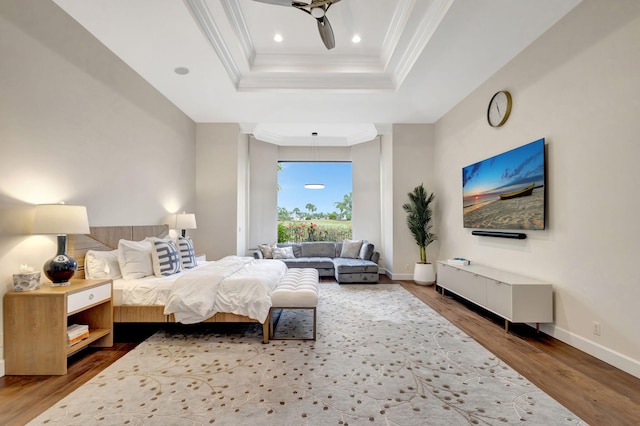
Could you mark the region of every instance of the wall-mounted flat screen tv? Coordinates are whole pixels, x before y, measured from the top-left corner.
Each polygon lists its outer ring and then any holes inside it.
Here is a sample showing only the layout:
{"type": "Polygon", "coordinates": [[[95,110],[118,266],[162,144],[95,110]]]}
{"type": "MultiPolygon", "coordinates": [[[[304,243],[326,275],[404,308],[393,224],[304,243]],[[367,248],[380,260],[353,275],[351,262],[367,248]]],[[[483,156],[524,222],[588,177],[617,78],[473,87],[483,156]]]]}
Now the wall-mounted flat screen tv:
{"type": "Polygon", "coordinates": [[[463,195],[463,220],[465,228],[511,230],[543,230],[545,226],[545,150],[544,138],[468,166],[462,169],[463,195]]]}

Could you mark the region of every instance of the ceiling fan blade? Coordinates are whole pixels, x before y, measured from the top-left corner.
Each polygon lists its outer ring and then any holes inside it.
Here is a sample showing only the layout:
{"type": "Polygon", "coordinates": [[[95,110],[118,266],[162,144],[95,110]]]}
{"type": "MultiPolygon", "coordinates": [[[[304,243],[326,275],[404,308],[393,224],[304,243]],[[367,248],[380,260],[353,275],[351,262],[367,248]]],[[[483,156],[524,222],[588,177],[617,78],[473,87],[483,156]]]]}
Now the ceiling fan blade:
{"type": "Polygon", "coordinates": [[[292,3],[294,3],[290,0],[254,0],[254,1],[268,4],[284,6],[292,6],[292,3]]]}
{"type": "Polygon", "coordinates": [[[319,32],[323,42],[328,50],[329,50],[335,47],[335,43],[334,34],[332,28],[328,19],[325,15],[322,19],[317,19],[318,27],[319,32]]]}

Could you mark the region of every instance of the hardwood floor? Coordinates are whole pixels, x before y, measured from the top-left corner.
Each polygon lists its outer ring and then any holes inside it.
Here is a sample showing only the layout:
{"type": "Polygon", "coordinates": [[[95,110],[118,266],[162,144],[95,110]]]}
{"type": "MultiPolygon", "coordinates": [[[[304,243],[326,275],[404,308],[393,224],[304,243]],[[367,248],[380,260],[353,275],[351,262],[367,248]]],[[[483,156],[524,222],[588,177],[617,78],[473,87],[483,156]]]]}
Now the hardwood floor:
{"type": "Polygon", "coordinates": [[[401,282],[402,286],[427,304],[477,341],[533,383],[591,425],[640,425],[640,380],[560,341],[542,333],[537,334],[534,328],[521,324],[511,324],[508,334],[504,329],[504,320],[460,299],[449,295],[443,296],[435,290],[435,286],[419,286],[411,282],[401,282]]]}
{"type": "MultiPolygon", "coordinates": [[[[418,286],[411,282],[400,282],[402,286],[427,304],[554,398],[591,425],[640,425],[640,380],[542,333],[536,334],[534,328],[514,323],[505,334],[503,320],[462,301],[448,296],[444,297],[437,293],[434,286],[418,286]]],[[[158,324],[133,326],[128,325],[126,331],[118,325],[115,331],[116,344],[112,348],[90,349],[70,358],[67,376],[7,376],[0,378],[0,425],[23,425],[92,378],[136,346],[159,328],[158,324]]],[[[380,282],[387,283],[392,282],[383,276],[380,282]]]]}

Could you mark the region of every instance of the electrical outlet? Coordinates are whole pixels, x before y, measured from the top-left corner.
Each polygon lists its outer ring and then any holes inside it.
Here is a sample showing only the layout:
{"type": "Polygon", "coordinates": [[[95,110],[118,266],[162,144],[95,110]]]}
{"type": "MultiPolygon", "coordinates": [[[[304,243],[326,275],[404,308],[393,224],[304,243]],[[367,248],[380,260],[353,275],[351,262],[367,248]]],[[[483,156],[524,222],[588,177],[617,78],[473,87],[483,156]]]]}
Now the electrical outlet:
{"type": "Polygon", "coordinates": [[[593,321],[593,334],[599,336],[601,335],[601,325],[599,322],[595,321],[593,321]]]}

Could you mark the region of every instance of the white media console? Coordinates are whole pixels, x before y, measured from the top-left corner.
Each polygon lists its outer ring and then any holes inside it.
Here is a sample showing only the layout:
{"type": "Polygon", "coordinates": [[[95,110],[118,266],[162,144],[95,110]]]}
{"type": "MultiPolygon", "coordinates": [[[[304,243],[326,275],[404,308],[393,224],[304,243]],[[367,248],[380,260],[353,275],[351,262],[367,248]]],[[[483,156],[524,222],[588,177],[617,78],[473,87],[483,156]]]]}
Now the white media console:
{"type": "Polygon", "coordinates": [[[451,265],[444,261],[438,261],[437,278],[437,285],[441,287],[443,296],[448,291],[466,299],[483,308],[505,319],[505,331],[508,331],[509,322],[522,323],[536,323],[536,329],[539,330],[539,324],[553,322],[553,300],[551,284],[528,277],[480,265],[473,264],[464,266],[451,265]]]}

